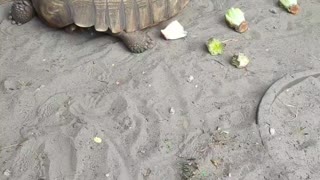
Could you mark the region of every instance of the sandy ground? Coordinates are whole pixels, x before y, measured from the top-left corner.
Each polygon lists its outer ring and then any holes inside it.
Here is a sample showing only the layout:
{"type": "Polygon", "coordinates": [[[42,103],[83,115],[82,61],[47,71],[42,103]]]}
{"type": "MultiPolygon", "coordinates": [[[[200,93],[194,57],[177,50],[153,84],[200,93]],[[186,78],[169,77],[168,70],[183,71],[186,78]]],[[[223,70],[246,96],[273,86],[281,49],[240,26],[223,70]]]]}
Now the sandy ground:
{"type": "Polygon", "coordinates": [[[301,1],[302,12],[296,17],[277,7],[276,1],[260,0],[221,1],[217,0],[195,0],[176,18],[186,29],[189,33],[187,38],[174,41],[164,41],[158,33],[165,23],[146,31],[157,41],[155,48],[139,55],[129,53],[125,47],[117,39],[90,31],[70,33],[49,28],[36,18],[22,26],[13,26],[6,18],[9,4],[1,4],[0,15],[0,171],[0,180],[23,180],[100,180],[104,179],[121,180],[147,179],[152,180],[195,179],[244,179],[248,180],[305,179],[320,179],[319,136],[319,112],[320,96],[316,78],[309,78],[296,86],[289,93],[278,95],[281,99],[272,106],[272,128],[276,129],[273,136],[267,133],[262,136],[257,123],[256,113],[262,96],[272,84],[284,75],[312,69],[320,69],[320,51],[319,47],[320,23],[320,1],[316,0],[301,1]],[[238,34],[226,26],[223,16],[227,8],[234,6],[242,8],[250,25],[249,31],[243,34],[238,34]],[[221,56],[213,57],[207,53],[204,44],[211,37],[228,40],[226,52],[221,56]],[[247,71],[234,68],[229,62],[232,55],[238,52],[243,52],[252,60],[247,71]],[[93,137],[101,137],[102,143],[95,143],[93,137]],[[194,77],[193,82],[188,82],[189,75],[194,77]],[[176,112],[170,114],[170,107],[176,112]],[[291,134],[298,129],[299,134],[291,134]],[[271,8],[277,13],[270,13],[271,8]]]}

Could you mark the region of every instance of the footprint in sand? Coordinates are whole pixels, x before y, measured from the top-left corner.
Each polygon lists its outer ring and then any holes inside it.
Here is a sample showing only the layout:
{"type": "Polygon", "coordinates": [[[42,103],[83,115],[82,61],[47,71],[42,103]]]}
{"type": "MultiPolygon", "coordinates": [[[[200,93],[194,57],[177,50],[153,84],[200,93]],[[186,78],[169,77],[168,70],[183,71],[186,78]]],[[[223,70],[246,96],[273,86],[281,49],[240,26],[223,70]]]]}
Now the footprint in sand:
{"type": "Polygon", "coordinates": [[[14,159],[9,169],[12,171],[12,179],[34,180],[35,179],[73,179],[75,171],[77,160],[73,140],[69,137],[57,133],[57,134],[44,138],[35,139],[30,139],[21,144],[21,146],[15,155],[14,159]]]}
{"type": "Polygon", "coordinates": [[[160,134],[158,124],[159,118],[145,102],[119,95],[115,93],[107,94],[89,93],[70,101],[71,97],[66,94],[62,93],[51,96],[37,108],[33,108],[36,116],[38,120],[36,124],[27,124],[20,132],[24,140],[17,152],[13,156],[14,161],[6,164],[6,167],[11,170],[15,179],[35,179],[39,178],[50,179],[80,179],[85,177],[87,179],[104,179],[106,174],[116,179],[124,179],[137,178],[140,173],[140,169],[136,162],[145,159],[157,150],[157,146],[160,134]],[[96,136],[102,137],[103,143],[97,144],[91,139],[96,136]],[[139,150],[147,151],[143,156],[139,155],[139,150]]]}
{"type": "Polygon", "coordinates": [[[70,112],[76,117],[80,119],[84,122],[94,126],[100,129],[107,130],[113,132],[118,135],[125,133],[131,129],[134,129],[135,123],[134,116],[129,113],[128,108],[128,103],[126,99],[122,96],[115,94],[111,94],[103,95],[96,93],[89,93],[82,96],[78,97],[74,99],[70,106],[70,112]]]}
{"type": "MultiPolygon", "coordinates": [[[[69,133],[64,133],[64,129],[68,126],[72,127],[74,119],[68,112],[68,107],[67,103],[70,98],[65,94],[58,94],[50,97],[41,105],[37,108],[33,108],[35,113],[38,120],[35,124],[25,124],[20,130],[20,134],[22,138],[21,142],[18,147],[16,152],[12,156],[13,161],[6,163],[5,166],[12,171],[12,178],[15,179],[32,180],[41,178],[46,179],[73,179],[76,166],[76,152],[72,138],[65,134],[71,134],[69,133]]],[[[69,130],[73,128],[66,128],[69,130]]]]}
{"type": "Polygon", "coordinates": [[[41,168],[39,164],[39,155],[43,150],[43,141],[38,140],[34,139],[30,139],[30,140],[24,142],[11,157],[12,160],[7,162],[2,166],[11,171],[11,179],[24,180],[32,180],[40,178],[42,173],[41,172],[41,168]]]}
{"type": "Polygon", "coordinates": [[[43,159],[45,165],[46,165],[45,169],[43,173],[44,174],[46,178],[44,179],[64,179],[69,180],[74,179],[75,171],[76,171],[77,163],[76,148],[75,150],[73,139],[62,134],[58,133],[57,134],[50,137],[46,140],[44,148],[44,153],[45,155],[43,159]]]}
{"type": "MultiPolygon", "coordinates": [[[[71,123],[74,119],[73,117],[70,117],[70,113],[68,111],[68,107],[69,97],[64,93],[56,94],[50,97],[43,103],[37,108],[33,106],[29,113],[24,116],[28,117],[32,117],[38,120],[29,123],[26,118],[23,126],[20,130],[20,135],[25,139],[32,137],[38,137],[43,136],[52,132],[58,131],[61,126],[67,125],[71,123]],[[34,116],[29,116],[31,112],[34,116]]],[[[25,106],[22,107],[18,106],[21,111],[25,109],[25,106]]]]}
{"type": "Polygon", "coordinates": [[[100,176],[98,169],[104,164],[104,172],[113,171],[112,177],[119,178],[117,179],[132,177],[137,177],[140,169],[136,162],[145,159],[157,150],[157,145],[160,139],[159,124],[159,118],[156,113],[152,111],[144,101],[122,95],[115,93],[106,94],[102,93],[88,93],[73,100],[70,108],[70,112],[86,124],[86,127],[81,130],[76,138],[79,138],[79,143],[82,142],[78,149],[78,159],[82,159],[87,166],[80,165],[76,173],[88,177],[100,176]],[[92,144],[93,140],[86,137],[93,137],[97,135],[103,139],[103,145],[97,147],[92,144]],[[89,151],[85,148],[89,145],[93,149],[89,151]],[[84,167],[88,166],[97,167],[89,169],[84,167]],[[141,151],[145,152],[142,157],[141,151]],[[86,143],[85,147],[82,143],[86,143]]]}
{"type": "Polygon", "coordinates": [[[126,113],[128,105],[125,98],[116,94],[88,93],[82,96],[76,97],[72,102],[70,106],[70,112],[81,121],[86,124],[86,128],[82,128],[75,138],[77,150],[77,155],[80,162],[77,167],[77,175],[76,179],[82,177],[86,177],[86,179],[98,179],[105,178],[105,173],[117,179],[127,179],[133,176],[129,175],[128,166],[134,164],[132,160],[128,157],[127,149],[122,141],[123,138],[130,137],[131,132],[134,132],[134,123],[131,117],[126,113]],[[99,136],[104,142],[98,145],[93,142],[92,137],[99,136]]]}

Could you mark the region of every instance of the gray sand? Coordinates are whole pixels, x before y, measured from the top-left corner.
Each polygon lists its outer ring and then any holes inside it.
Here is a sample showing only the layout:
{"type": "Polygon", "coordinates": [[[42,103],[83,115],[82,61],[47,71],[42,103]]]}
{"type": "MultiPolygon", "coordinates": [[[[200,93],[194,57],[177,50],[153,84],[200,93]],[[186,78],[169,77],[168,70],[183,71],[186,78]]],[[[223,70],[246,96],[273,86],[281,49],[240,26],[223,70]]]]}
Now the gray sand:
{"type": "Polygon", "coordinates": [[[310,85],[320,83],[311,78],[292,88],[290,93],[279,96],[283,102],[300,107],[298,114],[293,114],[278,101],[272,106],[273,126],[277,132],[271,137],[260,136],[259,127],[256,123],[256,112],[260,101],[269,86],[284,75],[311,69],[320,69],[320,51],[319,47],[320,23],[320,2],[315,0],[301,1],[302,12],[296,16],[289,14],[278,7],[275,0],[242,0],[238,1],[194,0],[188,6],[177,18],[189,33],[187,38],[173,41],[164,41],[158,32],[168,23],[168,21],[146,31],[157,41],[155,48],[139,55],[131,54],[117,39],[92,31],[76,32],[71,34],[47,27],[37,18],[22,26],[14,26],[5,18],[9,5],[4,3],[0,8],[0,170],[0,179],[21,180],[49,179],[54,180],[102,180],[109,179],[129,180],[133,179],[166,180],[181,179],[183,170],[189,169],[194,175],[193,179],[244,179],[248,180],[303,179],[320,179],[319,150],[319,87],[310,85]],[[224,21],[224,12],[231,6],[238,6],[244,11],[250,26],[249,32],[239,34],[228,28],[224,21]],[[211,36],[223,40],[228,40],[226,52],[222,56],[212,57],[206,50],[204,44],[211,36]],[[247,70],[234,68],[229,62],[233,53],[244,52],[252,61],[247,70]],[[304,132],[309,132],[310,136],[292,134],[293,130],[305,126],[304,132]],[[102,143],[97,143],[92,139],[96,136],[102,138],[102,143]],[[190,75],[196,78],[191,82],[187,82],[190,75]],[[175,110],[174,114],[169,112],[171,107],[175,110]],[[277,11],[272,13],[270,9],[277,11]]]}

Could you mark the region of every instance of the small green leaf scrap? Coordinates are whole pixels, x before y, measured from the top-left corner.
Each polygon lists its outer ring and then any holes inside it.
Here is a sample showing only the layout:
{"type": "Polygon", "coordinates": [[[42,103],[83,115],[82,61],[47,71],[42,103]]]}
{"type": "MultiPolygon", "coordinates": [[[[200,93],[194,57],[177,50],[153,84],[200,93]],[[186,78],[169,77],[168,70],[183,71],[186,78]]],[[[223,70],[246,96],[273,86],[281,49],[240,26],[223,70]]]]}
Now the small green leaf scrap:
{"type": "Polygon", "coordinates": [[[207,43],[206,45],[207,45],[208,50],[211,55],[219,55],[223,54],[225,46],[225,44],[218,40],[213,38],[210,38],[207,43]]]}

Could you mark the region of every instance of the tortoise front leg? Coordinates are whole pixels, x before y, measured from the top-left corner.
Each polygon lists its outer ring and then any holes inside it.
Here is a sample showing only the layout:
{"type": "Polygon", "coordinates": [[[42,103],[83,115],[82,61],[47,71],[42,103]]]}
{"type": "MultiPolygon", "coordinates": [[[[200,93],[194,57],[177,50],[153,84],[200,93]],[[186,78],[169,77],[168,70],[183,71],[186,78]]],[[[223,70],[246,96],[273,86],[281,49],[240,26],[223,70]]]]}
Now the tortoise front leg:
{"type": "Polygon", "coordinates": [[[129,33],[123,32],[115,34],[111,34],[114,36],[120,38],[129,50],[134,53],[141,53],[149,49],[153,48],[154,44],[153,40],[145,33],[140,31],[135,32],[129,33]]]}
{"type": "Polygon", "coordinates": [[[11,19],[13,24],[17,24],[20,25],[25,23],[31,20],[33,17],[35,13],[34,9],[30,0],[15,0],[11,8],[11,12],[9,16],[9,19],[11,19]]]}

